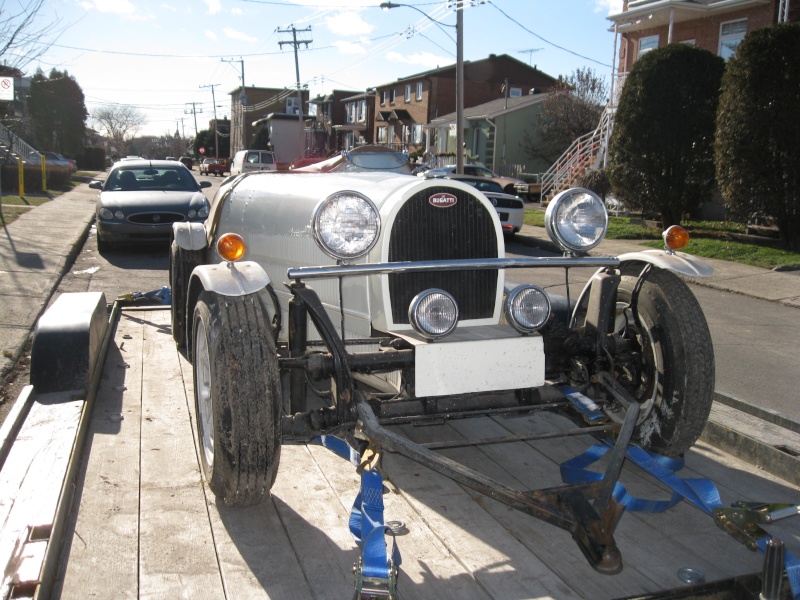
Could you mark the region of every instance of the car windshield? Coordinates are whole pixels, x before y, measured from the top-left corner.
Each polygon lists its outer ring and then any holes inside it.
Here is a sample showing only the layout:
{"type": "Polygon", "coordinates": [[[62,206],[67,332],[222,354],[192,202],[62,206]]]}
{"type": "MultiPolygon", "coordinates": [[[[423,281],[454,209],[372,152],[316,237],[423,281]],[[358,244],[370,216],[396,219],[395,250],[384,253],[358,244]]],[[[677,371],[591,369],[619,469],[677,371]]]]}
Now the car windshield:
{"type": "Polygon", "coordinates": [[[132,191],[136,190],[157,191],[197,191],[197,185],[190,173],[184,168],[179,169],[166,167],[162,168],[156,168],[149,166],[115,169],[109,175],[104,190],[109,191],[132,191]]]}

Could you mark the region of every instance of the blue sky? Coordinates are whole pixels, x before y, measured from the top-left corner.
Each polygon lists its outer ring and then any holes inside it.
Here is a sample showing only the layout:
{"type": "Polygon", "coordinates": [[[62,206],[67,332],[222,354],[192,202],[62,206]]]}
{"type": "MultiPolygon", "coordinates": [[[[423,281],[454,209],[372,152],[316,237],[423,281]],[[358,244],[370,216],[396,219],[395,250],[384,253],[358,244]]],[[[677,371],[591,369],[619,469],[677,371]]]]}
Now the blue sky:
{"type": "MultiPolygon", "coordinates": [[[[133,104],[147,116],[147,123],[140,133],[159,135],[181,128],[187,136],[195,134],[191,103],[197,108],[198,129],[205,129],[215,110],[210,86],[214,85],[217,118],[230,115],[230,92],[241,84],[241,64],[243,60],[245,85],[261,87],[295,87],[296,77],[294,56],[289,35],[278,32],[295,26],[298,40],[312,40],[299,51],[300,82],[309,86],[312,97],[336,89],[360,90],[455,62],[455,13],[447,0],[409,0],[416,9],[402,7],[381,11],[378,0],[49,0],[39,20],[51,22],[57,19],[64,29],[54,46],[26,69],[31,74],[38,65],[47,73],[54,67],[71,73],[83,89],[89,111],[101,104],[133,104]],[[419,10],[442,22],[442,26],[432,23],[419,10]]],[[[613,36],[608,30],[607,14],[621,11],[621,0],[490,0],[464,9],[464,60],[478,60],[493,54],[508,54],[553,76],[567,75],[579,68],[589,67],[608,79],[613,55],[613,36]]]]}

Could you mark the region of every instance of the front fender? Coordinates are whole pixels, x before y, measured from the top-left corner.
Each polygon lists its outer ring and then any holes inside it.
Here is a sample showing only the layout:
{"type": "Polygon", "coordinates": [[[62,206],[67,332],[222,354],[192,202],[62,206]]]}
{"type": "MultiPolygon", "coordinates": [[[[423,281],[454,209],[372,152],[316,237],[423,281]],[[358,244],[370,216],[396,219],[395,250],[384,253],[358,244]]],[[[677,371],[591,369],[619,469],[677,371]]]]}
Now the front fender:
{"type": "Polygon", "coordinates": [[[683,275],[691,277],[701,277],[710,276],[714,271],[713,267],[691,255],[679,252],[669,253],[662,250],[647,250],[636,252],[628,253],[618,256],[621,264],[628,262],[646,262],[663,269],[674,271],[683,275]]]}
{"type": "Polygon", "coordinates": [[[263,290],[270,282],[270,278],[264,270],[258,263],[251,261],[244,261],[235,263],[222,262],[214,265],[202,265],[195,268],[192,273],[190,283],[190,289],[199,284],[205,291],[211,291],[224,296],[243,296],[263,290]]]}
{"type": "Polygon", "coordinates": [[[173,224],[173,237],[177,245],[181,248],[187,250],[203,250],[207,245],[207,241],[205,229],[203,223],[191,222],[177,222],[173,224]]]}

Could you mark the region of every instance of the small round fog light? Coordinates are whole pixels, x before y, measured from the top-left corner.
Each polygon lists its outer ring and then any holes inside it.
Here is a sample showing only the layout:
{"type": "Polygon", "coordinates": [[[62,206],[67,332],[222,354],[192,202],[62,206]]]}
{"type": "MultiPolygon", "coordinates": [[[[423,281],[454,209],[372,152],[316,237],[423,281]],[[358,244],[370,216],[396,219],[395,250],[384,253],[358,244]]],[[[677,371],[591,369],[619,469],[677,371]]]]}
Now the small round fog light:
{"type": "Polygon", "coordinates": [[[533,333],[542,327],[549,318],[551,310],[550,300],[541,288],[531,285],[521,285],[510,291],[505,304],[505,316],[509,324],[521,333],[533,333]]]}
{"type": "Polygon", "coordinates": [[[409,320],[415,331],[427,339],[432,340],[438,339],[448,335],[455,329],[458,319],[458,307],[452,295],[442,289],[430,289],[416,295],[412,301],[409,310],[409,320]]]}
{"type": "Polygon", "coordinates": [[[117,210],[114,214],[115,218],[119,220],[124,220],[125,218],[123,211],[119,210],[117,210]]]}

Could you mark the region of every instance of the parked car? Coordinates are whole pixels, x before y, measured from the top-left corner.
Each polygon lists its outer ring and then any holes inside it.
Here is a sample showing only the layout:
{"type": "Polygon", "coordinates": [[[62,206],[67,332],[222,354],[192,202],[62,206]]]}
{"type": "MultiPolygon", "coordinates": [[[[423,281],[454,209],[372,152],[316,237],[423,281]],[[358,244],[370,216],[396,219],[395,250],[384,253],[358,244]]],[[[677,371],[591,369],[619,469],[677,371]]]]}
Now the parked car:
{"type": "Polygon", "coordinates": [[[515,194],[529,201],[541,201],[542,179],[542,174],[538,174],[520,173],[519,178],[525,183],[515,184],[515,194]]]}
{"type": "Polygon", "coordinates": [[[193,170],[194,161],[191,157],[187,156],[183,156],[179,158],[179,162],[183,163],[189,170],[193,170]]]}
{"type": "MultiPolygon", "coordinates": [[[[509,194],[516,195],[515,185],[524,184],[524,182],[518,179],[498,175],[485,166],[472,164],[468,164],[464,166],[464,175],[470,175],[480,177],[488,178],[500,184],[504,191],[509,194]]],[[[433,168],[417,174],[426,177],[435,177],[455,173],[456,169],[455,164],[443,167],[433,168]]]]}
{"type": "Polygon", "coordinates": [[[209,181],[198,183],[186,167],[173,161],[151,161],[142,159],[121,161],[115,164],[105,181],[92,181],[88,187],[100,190],[97,201],[96,214],[97,242],[98,250],[102,252],[109,250],[115,244],[126,242],[164,242],[170,240],[173,223],[182,222],[202,223],[208,216],[209,203],[201,190],[212,185],[209,181]]]}
{"type": "Polygon", "coordinates": [[[463,182],[475,188],[484,194],[496,209],[503,232],[507,240],[513,237],[522,227],[524,220],[524,201],[517,196],[505,193],[500,185],[493,180],[483,177],[464,175],[450,174],[442,177],[445,179],[463,182]]]}
{"type": "Polygon", "coordinates": [[[227,165],[227,161],[223,159],[210,158],[206,158],[199,164],[199,171],[201,175],[208,175],[223,176],[228,170],[227,165]]]}
{"type": "Polygon", "coordinates": [[[45,159],[46,165],[51,166],[62,166],[69,167],[73,173],[77,170],[77,164],[75,159],[67,158],[58,153],[46,151],[40,153],[45,159]]]}
{"type": "Polygon", "coordinates": [[[614,502],[593,514],[589,487],[568,490],[512,492],[462,468],[457,474],[446,459],[385,428],[383,422],[408,423],[487,413],[499,408],[531,411],[552,401],[579,424],[607,427],[620,434],[621,461],[629,441],[668,456],[679,456],[692,446],[705,426],[714,394],[713,344],[701,309],[686,283],[671,271],[700,276],[712,270],[690,255],[675,251],[686,238],[666,232],[669,251],[645,250],[618,257],[577,256],[598,246],[606,232],[608,216],[601,198],[586,189],[571,189],[554,198],[545,216],[548,234],[566,253],[562,256],[507,259],[496,209],[478,189],[460,181],[376,172],[249,173],[227,179],[219,188],[205,223],[175,222],[170,255],[172,334],[178,345],[186,345],[193,366],[197,437],[202,469],[212,491],[227,505],[249,505],[267,499],[278,470],[281,443],[336,439],[350,458],[391,449],[518,507],[529,503],[529,515],[560,515],[550,522],[568,529],[594,567],[612,574],[622,568],[612,531],[619,513],[614,502]],[[511,284],[514,268],[597,268],[582,294],[569,298],[532,284],[511,284]]]}
{"type": "Polygon", "coordinates": [[[244,150],[236,153],[232,162],[230,170],[231,175],[238,175],[244,173],[258,171],[272,171],[277,170],[277,166],[274,153],[270,151],[262,150],[244,150]]]}

